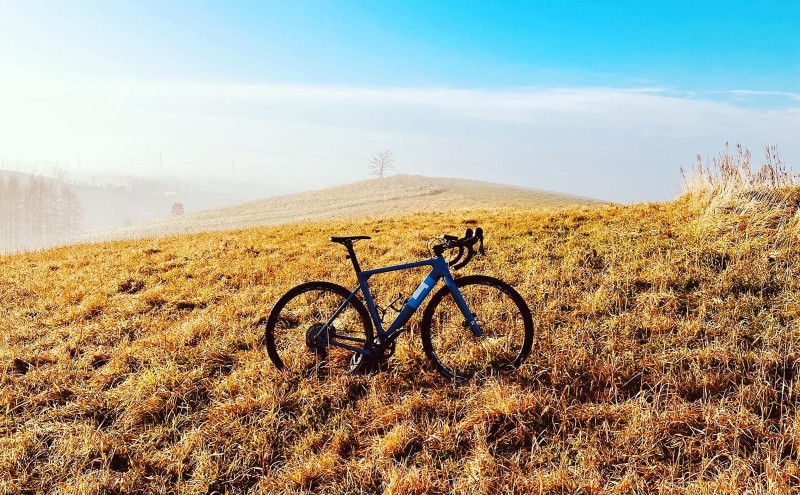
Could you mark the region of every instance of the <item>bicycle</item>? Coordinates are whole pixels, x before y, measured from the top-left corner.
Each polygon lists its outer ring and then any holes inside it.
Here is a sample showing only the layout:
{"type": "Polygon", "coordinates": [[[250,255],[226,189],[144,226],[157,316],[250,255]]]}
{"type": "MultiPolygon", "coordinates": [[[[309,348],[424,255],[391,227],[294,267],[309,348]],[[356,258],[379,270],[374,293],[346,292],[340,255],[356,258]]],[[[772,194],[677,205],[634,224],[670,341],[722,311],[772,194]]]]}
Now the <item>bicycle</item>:
{"type": "Polygon", "coordinates": [[[482,228],[468,229],[463,238],[447,235],[428,242],[433,257],[419,261],[362,271],[353,246],[356,241],[371,239],[364,235],[330,237],[331,242],[342,244],[346,248],[358,281],[354,291],[327,281],[307,282],[292,288],[277,301],[268,318],[265,331],[266,345],[270,359],[277,368],[286,372],[306,374],[326,368],[345,368],[352,372],[384,368],[395,350],[396,340],[410,319],[441,280],[445,283],[433,296],[423,313],[420,329],[424,353],[438,371],[450,380],[462,381],[499,372],[509,372],[519,367],[530,352],[533,340],[533,324],[530,310],[522,297],[512,286],[498,279],[483,275],[472,275],[454,278],[450,269],[457,270],[469,263],[475,254],[474,246],[479,243],[479,254],[485,254],[482,228]],[[401,293],[384,309],[376,304],[370,291],[369,278],[378,274],[415,268],[430,265],[431,271],[401,307],[394,306],[403,297],[401,293]],[[389,307],[398,314],[385,330],[383,321],[389,307]],[[458,250],[448,262],[443,254],[450,250],[458,250]],[[363,293],[363,302],[357,295],[363,293]]]}

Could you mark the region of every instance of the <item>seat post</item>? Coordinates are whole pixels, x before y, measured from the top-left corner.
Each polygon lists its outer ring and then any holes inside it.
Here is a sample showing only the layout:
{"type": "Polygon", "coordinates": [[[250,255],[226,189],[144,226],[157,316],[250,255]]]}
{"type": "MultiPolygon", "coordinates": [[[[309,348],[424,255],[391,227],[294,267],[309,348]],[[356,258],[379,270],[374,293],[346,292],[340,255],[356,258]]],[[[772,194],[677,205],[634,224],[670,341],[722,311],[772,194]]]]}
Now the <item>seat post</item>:
{"type": "Polygon", "coordinates": [[[352,240],[345,243],[348,253],[348,258],[351,260],[356,273],[360,273],[361,271],[354,249],[352,240]]]}

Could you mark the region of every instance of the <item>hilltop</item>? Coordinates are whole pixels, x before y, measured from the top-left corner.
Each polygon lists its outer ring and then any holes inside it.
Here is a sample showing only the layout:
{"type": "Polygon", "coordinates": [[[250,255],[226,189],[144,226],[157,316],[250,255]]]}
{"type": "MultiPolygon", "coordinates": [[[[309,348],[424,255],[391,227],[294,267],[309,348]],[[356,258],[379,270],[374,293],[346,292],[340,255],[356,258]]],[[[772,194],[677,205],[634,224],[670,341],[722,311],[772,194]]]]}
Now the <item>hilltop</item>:
{"type": "Polygon", "coordinates": [[[524,209],[582,204],[597,204],[601,201],[572,195],[515,186],[490,183],[472,180],[404,175],[396,175],[385,178],[368,180],[309,192],[299,193],[173,217],[160,221],[99,233],[86,239],[128,238],[198,232],[331,219],[378,218],[413,212],[453,211],[493,208],[511,208],[524,209]]]}

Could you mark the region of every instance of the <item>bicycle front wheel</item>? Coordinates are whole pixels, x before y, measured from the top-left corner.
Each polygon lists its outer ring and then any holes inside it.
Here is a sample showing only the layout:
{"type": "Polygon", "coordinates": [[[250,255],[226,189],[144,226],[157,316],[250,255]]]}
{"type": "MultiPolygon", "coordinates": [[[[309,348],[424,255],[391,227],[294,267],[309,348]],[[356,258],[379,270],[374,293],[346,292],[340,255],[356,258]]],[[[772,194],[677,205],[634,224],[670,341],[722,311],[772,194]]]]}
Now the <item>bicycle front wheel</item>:
{"type": "Polygon", "coordinates": [[[323,370],[335,368],[356,371],[363,361],[356,349],[368,349],[372,340],[372,326],[368,311],[360,300],[354,297],[349,300],[350,292],[344,287],[328,282],[309,282],[295,287],[286,293],[275,305],[268,318],[265,335],[267,348],[270,359],[277,368],[291,374],[306,376],[323,370]]]}
{"type": "Polygon", "coordinates": [[[521,365],[530,352],[534,333],[531,313],[525,301],[514,288],[500,280],[491,277],[478,275],[463,277],[455,280],[458,289],[483,331],[479,338],[473,334],[466,319],[456,304],[448,288],[444,287],[435,294],[424,312],[421,327],[421,334],[424,351],[439,372],[449,379],[459,381],[512,371],[521,365]]]}

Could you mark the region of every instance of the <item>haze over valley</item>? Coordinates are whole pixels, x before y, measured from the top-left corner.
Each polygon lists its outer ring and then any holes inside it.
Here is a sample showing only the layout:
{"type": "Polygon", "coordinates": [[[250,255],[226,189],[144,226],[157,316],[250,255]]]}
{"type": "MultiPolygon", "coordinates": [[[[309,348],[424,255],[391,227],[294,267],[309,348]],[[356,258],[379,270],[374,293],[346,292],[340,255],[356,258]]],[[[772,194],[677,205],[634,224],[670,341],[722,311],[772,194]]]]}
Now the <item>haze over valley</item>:
{"type": "Polygon", "coordinates": [[[231,178],[182,178],[162,176],[147,177],[121,174],[73,174],[66,168],[47,164],[16,164],[15,168],[25,171],[0,170],[0,209],[5,215],[0,214],[0,251],[16,251],[40,248],[75,241],[81,236],[127,227],[179,215],[246,202],[288,192],[286,188],[231,178]]]}

